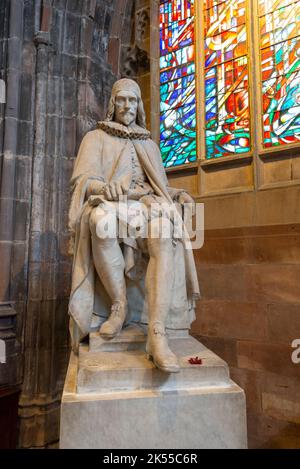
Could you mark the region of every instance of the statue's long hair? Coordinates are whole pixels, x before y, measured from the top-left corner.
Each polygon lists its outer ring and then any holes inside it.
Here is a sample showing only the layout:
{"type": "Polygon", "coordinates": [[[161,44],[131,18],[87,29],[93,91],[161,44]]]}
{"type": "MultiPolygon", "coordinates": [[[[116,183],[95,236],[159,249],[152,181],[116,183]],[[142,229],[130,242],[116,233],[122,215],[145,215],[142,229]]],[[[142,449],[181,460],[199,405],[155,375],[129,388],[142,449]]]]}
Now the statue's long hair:
{"type": "MultiPolygon", "coordinates": [[[[141,98],[138,98],[138,102],[137,115],[136,121],[137,125],[138,125],[143,128],[146,128],[146,117],[142,100],[141,98]]],[[[106,121],[112,121],[114,120],[115,108],[115,98],[111,97],[109,102],[107,115],[106,116],[106,121]]]]}

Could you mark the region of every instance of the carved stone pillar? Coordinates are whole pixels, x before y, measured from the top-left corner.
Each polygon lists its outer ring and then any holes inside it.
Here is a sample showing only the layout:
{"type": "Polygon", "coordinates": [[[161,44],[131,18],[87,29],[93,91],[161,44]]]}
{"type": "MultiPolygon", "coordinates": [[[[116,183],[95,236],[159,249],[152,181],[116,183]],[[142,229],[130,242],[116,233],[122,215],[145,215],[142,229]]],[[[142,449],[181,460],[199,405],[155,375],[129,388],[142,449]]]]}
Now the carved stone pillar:
{"type": "Polygon", "coordinates": [[[24,262],[27,250],[26,239],[26,222],[28,214],[28,202],[20,186],[21,182],[20,171],[21,164],[18,156],[18,133],[20,122],[20,117],[19,113],[21,96],[22,54],[23,28],[23,0],[12,0],[1,2],[0,13],[2,26],[0,39],[2,52],[1,57],[1,78],[6,82],[6,90],[5,103],[0,104],[1,115],[0,122],[0,149],[1,161],[0,184],[0,251],[1,265],[0,288],[0,339],[5,342],[2,345],[3,358],[0,364],[0,386],[15,386],[21,383],[21,355],[20,351],[21,319],[24,306],[24,294],[18,293],[18,287],[25,284],[26,273],[24,262]]]}

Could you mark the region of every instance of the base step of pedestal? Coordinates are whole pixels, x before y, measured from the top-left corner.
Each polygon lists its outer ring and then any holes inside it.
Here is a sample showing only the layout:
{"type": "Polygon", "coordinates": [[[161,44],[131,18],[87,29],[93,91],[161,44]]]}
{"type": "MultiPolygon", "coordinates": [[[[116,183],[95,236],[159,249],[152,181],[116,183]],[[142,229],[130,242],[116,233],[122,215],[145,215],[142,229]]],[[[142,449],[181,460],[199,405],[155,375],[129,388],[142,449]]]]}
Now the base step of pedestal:
{"type": "MultiPolygon", "coordinates": [[[[132,350],[145,349],[147,326],[142,327],[141,325],[129,324],[128,326],[124,327],[119,335],[111,339],[105,339],[100,336],[99,332],[91,332],[89,336],[89,352],[106,352],[115,351],[113,352],[132,350]]],[[[167,329],[166,329],[168,337],[173,338],[190,338],[188,329],[176,330],[167,329]]]]}
{"type": "Polygon", "coordinates": [[[120,334],[113,338],[108,340],[101,337],[98,332],[90,333],[89,340],[89,352],[96,352],[103,351],[101,352],[120,351],[129,350],[141,348],[145,342],[146,338],[143,329],[140,327],[134,326],[130,326],[123,329],[120,334]]]}
{"type": "Polygon", "coordinates": [[[191,337],[180,339],[169,339],[169,345],[172,351],[177,355],[181,369],[179,373],[166,373],[157,369],[152,362],[148,360],[144,350],[135,350],[104,352],[90,352],[87,346],[80,346],[78,374],[77,393],[98,392],[101,388],[101,393],[110,393],[114,391],[152,390],[165,390],[192,389],[201,386],[229,386],[230,381],[228,367],[226,363],[198,341],[191,337]],[[193,357],[199,357],[202,361],[202,365],[191,365],[188,360],[193,357]]]}

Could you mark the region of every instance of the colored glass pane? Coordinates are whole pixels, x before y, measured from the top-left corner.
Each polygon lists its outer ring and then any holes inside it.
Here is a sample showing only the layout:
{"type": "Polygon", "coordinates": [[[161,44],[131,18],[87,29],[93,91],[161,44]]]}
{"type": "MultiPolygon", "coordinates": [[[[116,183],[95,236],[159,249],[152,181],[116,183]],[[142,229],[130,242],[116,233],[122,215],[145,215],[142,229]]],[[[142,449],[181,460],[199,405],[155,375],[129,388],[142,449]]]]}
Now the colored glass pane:
{"type": "Polygon", "coordinates": [[[298,1],[297,3],[282,7],[269,14],[263,15],[260,19],[261,45],[262,48],[281,42],[285,41],[293,37],[300,35],[300,5],[298,1]]]}
{"type": "Polygon", "coordinates": [[[248,87],[248,67],[247,60],[245,57],[238,59],[236,59],[233,61],[229,61],[223,64],[216,67],[212,67],[205,70],[205,89],[206,97],[213,95],[211,94],[217,95],[217,93],[222,94],[229,93],[235,89],[248,87]]]}
{"type": "Polygon", "coordinates": [[[161,128],[160,135],[163,163],[167,167],[185,164],[196,160],[196,120],[195,87],[194,40],[194,1],[189,0],[160,1],[160,58],[161,128]]]}
{"type": "Polygon", "coordinates": [[[230,154],[241,154],[249,151],[249,134],[247,130],[241,129],[235,132],[231,131],[229,135],[225,134],[223,132],[219,134],[206,129],[206,144],[208,159],[213,157],[218,158],[230,154]],[[243,149],[243,151],[240,150],[243,149]]]}
{"type": "Polygon", "coordinates": [[[205,66],[209,67],[225,62],[225,61],[244,56],[247,53],[246,48],[246,29],[244,24],[244,26],[227,31],[215,36],[211,37],[206,37],[205,44],[205,66]]]}
{"type": "Polygon", "coordinates": [[[274,2],[259,0],[259,7],[260,16],[261,46],[263,110],[263,143],[266,148],[300,142],[300,1],[294,2],[283,0],[274,2]]]}
{"type": "Polygon", "coordinates": [[[161,1],[159,10],[160,14],[160,30],[164,29],[170,26],[174,22],[181,21],[194,16],[194,1],[188,1],[181,0],[177,1],[161,1]]]}
{"type": "Polygon", "coordinates": [[[161,150],[164,166],[169,167],[183,164],[196,160],[196,111],[195,104],[193,104],[169,110],[161,114],[161,150]]]}
{"type": "Polygon", "coordinates": [[[261,16],[279,9],[283,7],[291,4],[295,2],[288,0],[258,0],[259,17],[260,16],[261,16]]]}
{"type": "Polygon", "coordinates": [[[206,158],[213,158],[250,152],[250,129],[248,79],[247,39],[246,24],[246,3],[242,0],[231,0],[223,2],[219,2],[212,0],[206,0],[204,13],[205,25],[205,116],[206,138],[206,158]]]}
{"type": "Polygon", "coordinates": [[[300,70],[298,70],[292,74],[286,75],[281,75],[273,79],[267,80],[262,82],[263,96],[263,108],[264,112],[272,112],[278,109],[277,103],[280,101],[280,109],[282,110],[287,108],[296,106],[299,104],[300,86],[300,70]],[[276,84],[276,87],[274,87],[274,79],[276,84]]]}
{"type": "Polygon", "coordinates": [[[162,112],[173,108],[180,107],[187,104],[195,103],[195,77],[193,74],[164,84],[160,86],[161,103],[160,107],[162,112]]]}
{"type": "Polygon", "coordinates": [[[165,69],[165,71],[162,71],[160,75],[160,80],[161,84],[166,82],[184,77],[195,73],[195,65],[192,61],[192,63],[186,64],[185,65],[172,68],[165,69]]]}
{"type": "Polygon", "coordinates": [[[182,48],[177,50],[177,46],[174,51],[174,52],[169,53],[166,55],[162,55],[160,58],[160,66],[161,72],[162,72],[168,69],[177,67],[190,62],[194,62],[194,47],[192,44],[191,46],[185,47],[182,48]]]}
{"type": "Polygon", "coordinates": [[[179,108],[171,109],[161,114],[161,121],[163,124],[161,131],[162,137],[170,140],[174,137],[172,133],[174,128],[180,135],[185,136],[191,137],[196,133],[192,130],[196,123],[195,110],[195,105],[191,104],[179,108]],[[180,128],[181,128],[183,119],[185,123],[184,126],[184,132],[181,132],[180,128]]]}
{"type": "Polygon", "coordinates": [[[161,48],[161,55],[167,54],[170,50],[175,51],[176,49],[180,49],[186,46],[193,44],[193,38],[192,29],[190,26],[194,19],[187,19],[189,20],[179,22],[175,22],[171,24],[168,28],[161,30],[160,34],[161,48]]]}
{"type": "Polygon", "coordinates": [[[244,24],[245,23],[246,1],[244,0],[238,0],[234,2],[229,4],[225,1],[219,3],[208,9],[204,11],[205,19],[204,26],[204,30],[205,36],[213,36],[217,34],[221,34],[225,30],[229,30],[244,24]]]}
{"type": "Polygon", "coordinates": [[[286,74],[290,74],[294,72],[300,68],[300,36],[281,43],[279,47],[275,45],[262,49],[261,54],[262,78],[263,81],[267,80],[271,80],[280,75],[286,74]]]}
{"type": "Polygon", "coordinates": [[[268,113],[263,115],[264,127],[264,143],[265,147],[272,147],[292,143],[300,142],[300,103],[299,105],[288,109],[268,113]]]}

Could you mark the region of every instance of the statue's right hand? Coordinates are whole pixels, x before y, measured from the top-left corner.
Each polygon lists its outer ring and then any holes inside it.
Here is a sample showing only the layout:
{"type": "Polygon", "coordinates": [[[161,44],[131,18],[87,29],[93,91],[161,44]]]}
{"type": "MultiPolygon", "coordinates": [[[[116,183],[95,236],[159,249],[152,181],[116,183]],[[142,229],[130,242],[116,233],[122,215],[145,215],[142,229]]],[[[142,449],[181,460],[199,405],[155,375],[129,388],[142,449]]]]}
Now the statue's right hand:
{"type": "Polygon", "coordinates": [[[98,195],[103,193],[103,190],[106,184],[105,182],[98,180],[93,180],[89,182],[89,183],[87,191],[87,196],[89,199],[89,196],[94,195],[98,195]]]}
{"type": "Polygon", "coordinates": [[[111,201],[112,200],[116,201],[120,199],[120,197],[121,197],[127,193],[127,191],[122,184],[118,181],[113,181],[106,185],[103,191],[104,194],[107,200],[111,201]]]}

